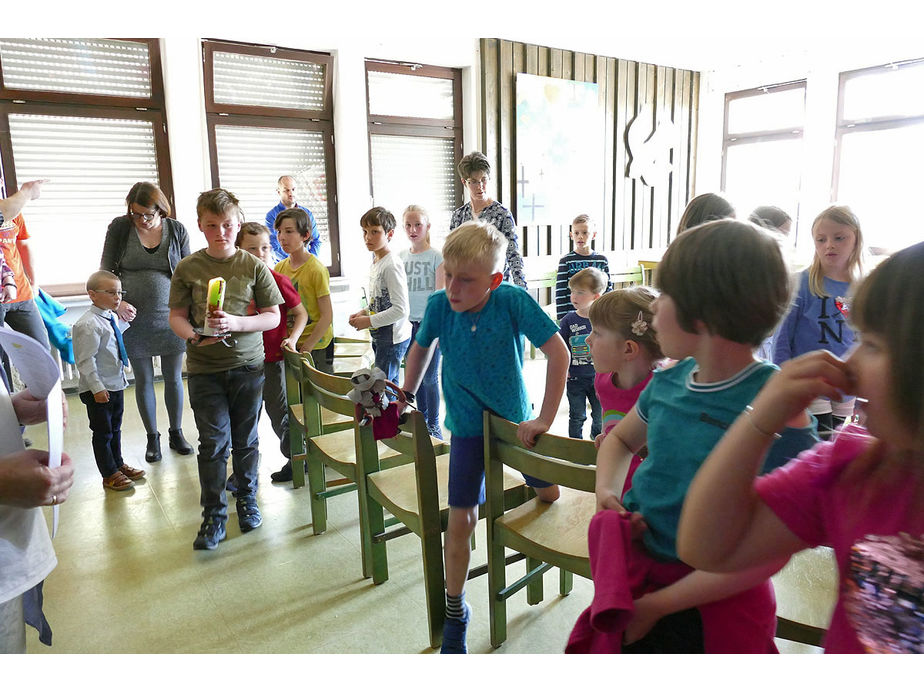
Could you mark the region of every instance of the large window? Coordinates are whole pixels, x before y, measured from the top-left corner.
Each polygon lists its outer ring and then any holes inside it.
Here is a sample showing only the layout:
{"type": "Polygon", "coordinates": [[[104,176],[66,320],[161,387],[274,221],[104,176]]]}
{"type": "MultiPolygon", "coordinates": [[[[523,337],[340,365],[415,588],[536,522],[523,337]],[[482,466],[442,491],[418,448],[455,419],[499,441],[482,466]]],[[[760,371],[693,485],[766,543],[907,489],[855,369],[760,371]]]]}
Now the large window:
{"type": "Polygon", "coordinates": [[[402,211],[411,203],[424,207],[430,215],[432,240],[439,246],[447,232],[452,210],[461,203],[461,189],[455,167],[461,157],[461,71],[457,69],[370,61],[366,65],[372,196],[375,204],[386,207],[395,215],[400,228],[402,211]]]}
{"type": "Polygon", "coordinates": [[[924,157],[924,72],[924,59],[842,73],[840,77],[837,120],[837,150],[834,168],[833,198],[850,206],[859,217],[866,245],[878,254],[888,253],[920,241],[922,234],[914,202],[921,193],[920,167],[924,157]]]}
{"type": "Polygon", "coordinates": [[[288,175],[296,179],[296,202],[312,211],[322,242],[319,256],[334,276],[340,275],[339,237],[337,227],[331,94],[331,55],[272,47],[204,41],[205,98],[213,185],[227,188],[240,199],[246,220],[263,223],[266,213],[280,201],[275,187],[280,176],[288,175]]]}
{"type": "Polygon", "coordinates": [[[804,104],[806,87],[804,81],[781,85],[769,86],[726,94],[723,154],[722,189],[736,207],[739,218],[746,218],[755,207],[763,205],[775,205],[785,210],[795,221],[798,217],[803,151],[804,104]]]}
{"type": "Polygon", "coordinates": [[[82,293],[87,276],[98,267],[105,232],[111,219],[125,212],[124,198],[135,181],[149,181],[159,185],[172,203],[173,193],[169,161],[159,47],[156,39],[121,40],[101,39],[4,39],[0,39],[0,158],[7,195],[17,189],[21,183],[38,178],[49,178],[40,198],[29,203],[23,213],[30,236],[29,243],[38,284],[54,295],[82,293]]]}

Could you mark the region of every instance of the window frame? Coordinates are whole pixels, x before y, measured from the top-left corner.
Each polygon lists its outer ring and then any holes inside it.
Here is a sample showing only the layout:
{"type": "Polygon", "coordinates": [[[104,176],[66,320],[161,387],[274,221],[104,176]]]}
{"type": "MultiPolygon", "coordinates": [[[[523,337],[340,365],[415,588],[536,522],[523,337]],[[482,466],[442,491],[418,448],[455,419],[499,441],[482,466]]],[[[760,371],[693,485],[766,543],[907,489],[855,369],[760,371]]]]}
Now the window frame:
{"type": "Polygon", "coordinates": [[[462,157],[463,118],[462,105],[462,69],[412,63],[401,63],[379,59],[367,58],[365,62],[365,72],[369,182],[369,194],[374,200],[372,153],[372,135],[398,136],[453,139],[453,175],[456,207],[462,204],[463,192],[461,184],[456,173],[456,169],[462,157]],[[369,72],[384,72],[409,76],[430,77],[453,80],[453,119],[418,118],[407,116],[380,115],[372,113],[369,86],[369,72]]]}
{"type": "MultiPolygon", "coordinates": [[[[731,102],[740,99],[790,90],[801,89],[803,93],[803,114],[807,91],[807,78],[778,84],[768,85],[726,93],[724,101],[723,129],[720,188],[723,192],[726,190],[728,153],[730,147],[779,141],[798,140],[804,141],[805,117],[800,127],[790,127],[756,131],[729,132],[729,112],[731,102]]],[[[793,226],[791,234],[793,242],[798,242],[798,221],[803,175],[803,167],[799,165],[799,195],[795,201],[796,205],[793,211],[793,226]]]]}
{"type": "Polygon", "coordinates": [[[204,91],[210,174],[213,187],[221,187],[217,152],[216,125],[223,125],[277,129],[294,129],[322,133],[325,153],[325,175],[327,183],[327,208],[328,232],[331,254],[330,277],[341,276],[342,270],[340,249],[332,94],[333,56],[325,53],[267,45],[230,42],[217,39],[202,39],[204,91]],[[214,55],[217,51],[318,63],[325,65],[324,90],[324,107],[319,110],[298,109],[219,103],[214,101],[214,55]]]}
{"type": "MultiPolygon", "coordinates": [[[[68,116],[107,119],[148,121],[152,123],[159,186],[174,209],[176,208],[172,176],[160,43],[158,38],[113,38],[113,40],[129,41],[147,44],[151,71],[151,98],[139,98],[70,92],[15,89],[4,87],[2,60],[0,57],[0,162],[7,196],[20,188],[13,153],[9,114],[68,116]]],[[[83,294],[85,288],[83,283],[62,283],[42,285],[54,297],[83,294]]]]}
{"type": "Polygon", "coordinates": [[[913,125],[924,124],[924,114],[916,116],[881,116],[852,120],[844,118],[844,102],[847,83],[853,78],[876,73],[887,73],[896,68],[924,63],[924,58],[896,61],[891,63],[842,72],[839,74],[835,136],[835,148],[833,160],[831,186],[831,202],[837,201],[840,182],[841,154],[843,150],[842,141],[845,134],[896,129],[913,125]]]}

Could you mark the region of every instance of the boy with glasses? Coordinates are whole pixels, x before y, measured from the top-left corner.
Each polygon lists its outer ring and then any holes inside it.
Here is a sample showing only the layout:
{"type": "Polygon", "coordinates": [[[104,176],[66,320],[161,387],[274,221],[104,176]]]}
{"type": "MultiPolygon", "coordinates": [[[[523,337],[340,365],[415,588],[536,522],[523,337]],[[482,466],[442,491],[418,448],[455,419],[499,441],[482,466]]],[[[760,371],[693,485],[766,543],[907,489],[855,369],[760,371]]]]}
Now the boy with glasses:
{"type": "Polygon", "coordinates": [[[124,405],[123,393],[128,384],[124,370],[128,360],[115,312],[123,295],[119,278],[109,271],[101,270],[91,274],[85,286],[92,305],[75,323],[72,332],[74,354],[79,377],[78,391],[80,400],[86,405],[92,437],[92,444],[95,460],[102,477],[104,490],[125,491],[134,486],[134,481],[144,476],[145,471],[125,465],[121,453],[121,427],[124,405]]]}

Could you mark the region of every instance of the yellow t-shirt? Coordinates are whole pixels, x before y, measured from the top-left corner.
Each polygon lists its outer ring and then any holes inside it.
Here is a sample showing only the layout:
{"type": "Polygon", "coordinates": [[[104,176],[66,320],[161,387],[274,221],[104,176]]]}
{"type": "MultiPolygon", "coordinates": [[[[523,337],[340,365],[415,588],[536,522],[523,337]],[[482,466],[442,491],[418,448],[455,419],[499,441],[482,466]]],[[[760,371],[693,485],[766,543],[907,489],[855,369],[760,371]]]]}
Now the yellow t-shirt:
{"type": "MultiPolygon", "coordinates": [[[[330,295],[329,280],[329,274],[327,269],[315,255],[309,255],[307,261],[296,269],[292,269],[290,258],[285,258],[274,267],[275,271],[288,277],[291,281],[308,313],[309,321],[298,342],[300,348],[312,331],[314,326],[320,319],[320,310],[317,298],[330,295]]],[[[333,328],[332,323],[314,348],[319,349],[326,348],[333,338],[333,328]]]]}

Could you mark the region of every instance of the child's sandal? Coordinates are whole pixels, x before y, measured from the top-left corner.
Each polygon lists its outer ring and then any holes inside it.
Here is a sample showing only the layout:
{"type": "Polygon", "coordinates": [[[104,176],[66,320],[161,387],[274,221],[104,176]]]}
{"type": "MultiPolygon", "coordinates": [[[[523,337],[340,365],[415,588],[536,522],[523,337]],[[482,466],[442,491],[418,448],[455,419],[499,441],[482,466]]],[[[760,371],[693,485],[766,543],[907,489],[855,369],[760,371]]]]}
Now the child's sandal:
{"type": "Polygon", "coordinates": [[[103,488],[118,491],[124,491],[134,487],[134,481],[125,476],[121,471],[118,471],[110,476],[103,479],[103,488]]]}

